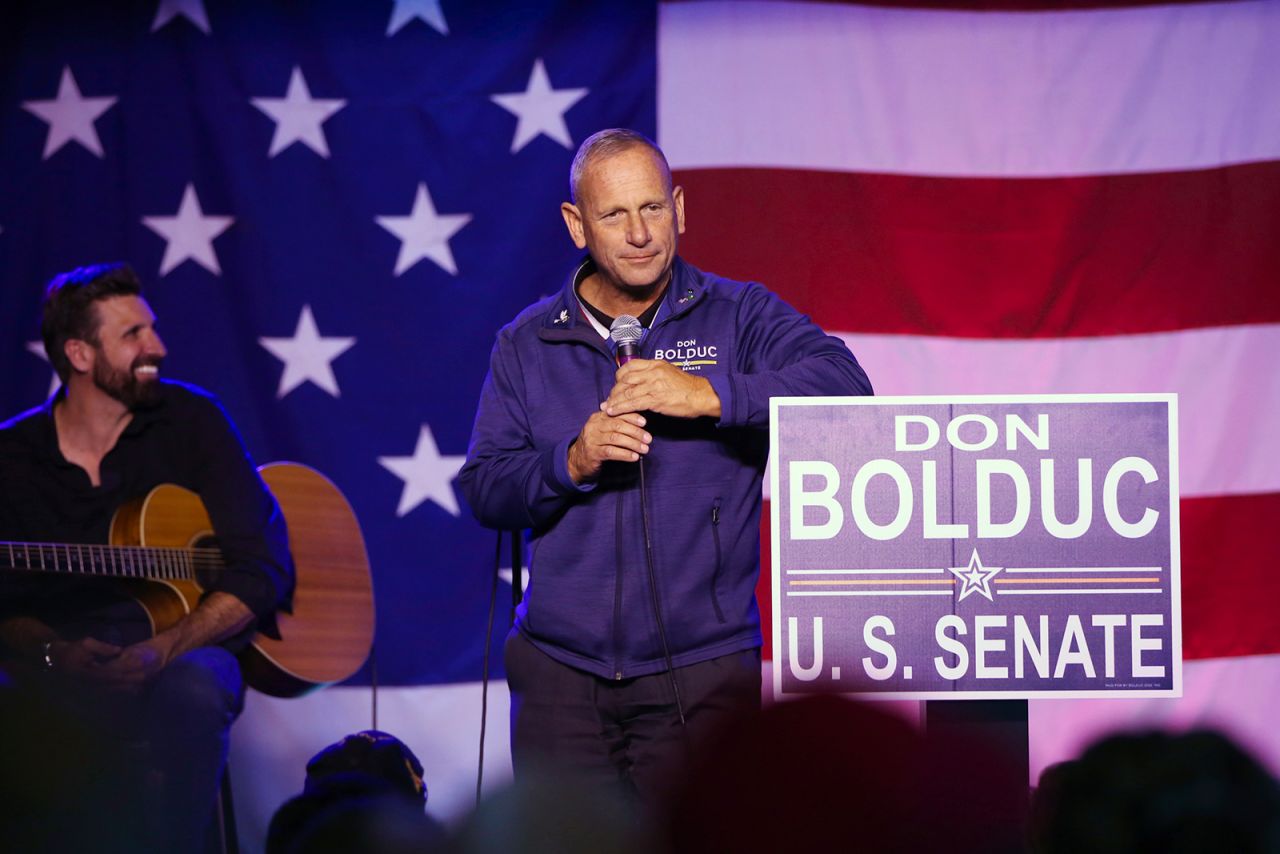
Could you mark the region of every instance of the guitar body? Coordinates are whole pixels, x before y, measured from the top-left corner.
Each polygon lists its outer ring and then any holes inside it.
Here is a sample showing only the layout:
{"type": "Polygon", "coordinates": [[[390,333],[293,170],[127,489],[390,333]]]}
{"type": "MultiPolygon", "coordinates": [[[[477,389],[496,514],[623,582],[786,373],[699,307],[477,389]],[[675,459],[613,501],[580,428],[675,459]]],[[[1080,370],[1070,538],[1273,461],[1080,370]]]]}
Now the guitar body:
{"type": "MultiPolygon", "coordinates": [[[[287,525],[296,578],[292,613],[277,613],[280,641],[258,633],[241,657],[241,667],[250,686],[273,696],[292,697],[348,678],[362,666],[372,647],[374,632],[374,600],[369,565],[363,537],[352,508],[334,484],[314,469],[295,463],[276,463],[260,467],[261,475],[282,509],[287,525]]],[[[209,516],[197,495],[180,487],[162,484],[140,499],[119,508],[111,525],[111,545],[171,548],[192,548],[210,545],[214,536],[209,516]]],[[[171,626],[196,607],[203,592],[201,583],[182,580],[122,579],[118,581],[147,611],[155,633],[171,626]]]]}
{"type": "MultiPolygon", "coordinates": [[[[212,524],[202,503],[195,493],[177,486],[166,484],[155,488],[145,496],[123,505],[116,511],[111,524],[110,541],[112,545],[178,548],[192,548],[213,537],[212,524]]],[[[183,580],[162,580],[122,579],[114,583],[131,595],[142,605],[151,621],[153,634],[169,628],[196,607],[203,592],[198,584],[183,580]]]]}

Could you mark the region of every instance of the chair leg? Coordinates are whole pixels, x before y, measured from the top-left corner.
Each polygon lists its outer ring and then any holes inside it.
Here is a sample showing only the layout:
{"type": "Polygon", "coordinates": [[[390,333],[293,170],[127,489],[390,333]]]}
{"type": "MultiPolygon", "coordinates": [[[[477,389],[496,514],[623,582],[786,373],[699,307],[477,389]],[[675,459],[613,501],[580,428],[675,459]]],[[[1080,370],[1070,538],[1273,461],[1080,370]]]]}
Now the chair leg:
{"type": "Polygon", "coordinates": [[[239,854],[238,836],[233,805],[232,787],[230,770],[228,765],[224,770],[216,805],[216,811],[214,825],[214,832],[217,836],[217,845],[216,850],[222,854],[239,854]]]}

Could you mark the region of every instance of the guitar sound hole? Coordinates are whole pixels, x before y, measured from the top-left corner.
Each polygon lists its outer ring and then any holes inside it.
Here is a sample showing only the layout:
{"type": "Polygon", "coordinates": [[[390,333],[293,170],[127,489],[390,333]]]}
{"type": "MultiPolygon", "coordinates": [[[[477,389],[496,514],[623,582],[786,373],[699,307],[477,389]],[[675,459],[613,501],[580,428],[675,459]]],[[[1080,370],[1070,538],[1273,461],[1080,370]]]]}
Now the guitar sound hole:
{"type": "MultiPolygon", "coordinates": [[[[220,561],[203,560],[198,558],[195,562],[195,577],[198,584],[201,588],[207,590],[216,580],[219,568],[213,564],[222,562],[220,561]]],[[[211,533],[197,538],[191,545],[197,549],[218,549],[218,541],[211,533]]]]}

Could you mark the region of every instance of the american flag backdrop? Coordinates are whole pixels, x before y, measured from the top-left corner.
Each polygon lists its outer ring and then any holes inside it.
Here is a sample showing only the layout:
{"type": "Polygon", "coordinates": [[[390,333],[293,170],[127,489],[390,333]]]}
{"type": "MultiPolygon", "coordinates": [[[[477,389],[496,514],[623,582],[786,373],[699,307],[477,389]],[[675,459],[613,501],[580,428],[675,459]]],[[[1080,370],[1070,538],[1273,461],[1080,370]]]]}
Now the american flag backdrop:
{"type": "MultiPolygon", "coordinates": [[[[128,259],[142,275],[171,355],[164,372],[211,389],[227,404],[256,460],[294,459],[322,469],[352,500],[368,541],[378,605],[377,661],[348,684],[291,701],[252,695],[233,736],[232,770],[244,844],[254,850],[276,805],[300,789],[307,756],[372,720],[371,680],[377,679],[378,725],[401,736],[424,760],[434,814],[460,816],[472,797],[479,730],[479,679],[494,545],[454,489],[494,332],[526,304],[557,287],[576,257],[558,215],[575,146],[600,127],[629,126],[658,138],[688,196],[683,256],[707,270],[762,281],[849,343],[882,394],[1173,392],[1180,393],[1185,697],[1178,700],[1031,703],[1033,774],[1109,726],[1142,721],[1223,724],[1280,770],[1280,744],[1268,715],[1280,696],[1280,544],[1280,456],[1272,450],[1280,406],[1280,3],[1258,2],[1151,4],[974,4],[968,9],[781,2],[573,3],[134,0],[112,3],[8,3],[0,13],[0,404],[6,416],[42,401],[52,376],[35,343],[40,287],[53,273],[97,260],[128,259]]],[[[495,786],[508,776],[505,685],[491,691],[487,781],[495,786]]]]}

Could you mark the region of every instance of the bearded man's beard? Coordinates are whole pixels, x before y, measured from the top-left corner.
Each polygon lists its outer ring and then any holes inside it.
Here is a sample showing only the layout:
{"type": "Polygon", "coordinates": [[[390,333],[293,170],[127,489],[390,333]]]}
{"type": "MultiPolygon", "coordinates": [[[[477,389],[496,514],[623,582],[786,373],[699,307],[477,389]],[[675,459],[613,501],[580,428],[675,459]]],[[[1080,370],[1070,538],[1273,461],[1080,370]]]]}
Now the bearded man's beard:
{"type": "Polygon", "coordinates": [[[126,371],[120,371],[110,365],[102,352],[95,360],[93,370],[93,379],[95,386],[130,409],[152,406],[159,401],[160,383],[158,378],[139,379],[136,373],[137,368],[146,365],[160,366],[162,359],[154,356],[138,356],[126,371]]]}

